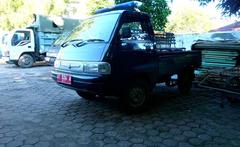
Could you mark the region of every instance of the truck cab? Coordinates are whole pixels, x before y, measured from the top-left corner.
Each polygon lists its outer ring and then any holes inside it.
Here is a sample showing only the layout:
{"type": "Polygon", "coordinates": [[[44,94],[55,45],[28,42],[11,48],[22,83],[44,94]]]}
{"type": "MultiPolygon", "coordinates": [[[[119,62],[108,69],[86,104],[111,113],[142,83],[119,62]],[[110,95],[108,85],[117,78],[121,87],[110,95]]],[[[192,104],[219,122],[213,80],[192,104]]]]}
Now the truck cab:
{"type": "Polygon", "coordinates": [[[17,29],[19,30],[14,30],[13,32],[9,34],[9,41],[7,41],[7,45],[8,51],[7,50],[8,55],[5,54],[4,59],[5,57],[5,61],[11,61],[15,64],[22,66],[25,66],[33,63],[28,63],[33,61],[33,57],[31,55],[31,57],[27,55],[23,55],[23,53],[26,54],[32,54],[34,51],[35,45],[34,32],[30,29],[17,29]],[[20,62],[17,61],[20,60],[20,62]],[[23,60],[25,61],[22,61],[23,60]]]}
{"type": "Polygon", "coordinates": [[[85,20],[73,31],[62,45],[54,65],[52,73],[52,78],[61,86],[75,90],[80,97],[90,99],[97,95],[104,96],[116,96],[120,97],[126,107],[126,110],[135,111],[139,111],[143,110],[149,100],[149,93],[154,87],[156,83],[166,82],[170,84],[171,75],[178,74],[179,90],[184,93],[189,91],[191,87],[191,83],[194,77],[193,70],[200,65],[201,55],[197,52],[185,51],[181,48],[166,48],[166,46],[161,46],[156,40],[150,18],[148,14],[136,11],[135,6],[139,4],[133,1],[110,8],[97,11],[97,14],[85,20]],[[128,10],[119,10],[126,6],[128,10]],[[129,7],[135,9],[129,11],[129,7]]]}

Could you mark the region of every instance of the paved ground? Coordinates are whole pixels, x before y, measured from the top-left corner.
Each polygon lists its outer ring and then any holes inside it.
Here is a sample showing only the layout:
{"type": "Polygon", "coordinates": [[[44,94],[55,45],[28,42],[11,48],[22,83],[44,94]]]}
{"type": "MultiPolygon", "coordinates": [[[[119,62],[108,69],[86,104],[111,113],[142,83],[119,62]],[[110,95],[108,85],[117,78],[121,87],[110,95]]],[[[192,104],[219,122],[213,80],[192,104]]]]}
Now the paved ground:
{"type": "Polygon", "coordinates": [[[215,92],[197,88],[194,88],[191,95],[183,97],[178,95],[175,90],[170,90],[157,88],[155,94],[153,94],[153,103],[150,110],[145,113],[136,115],[128,115],[121,110],[117,100],[110,99],[104,100],[87,101],[81,98],[73,91],[59,87],[50,77],[50,73],[51,67],[43,66],[26,69],[21,69],[11,65],[0,65],[0,147],[9,146],[9,147],[20,146],[30,147],[31,146],[44,147],[51,146],[49,147],[60,146],[64,147],[85,146],[95,147],[102,146],[125,146],[139,147],[146,146],[152,147],[163,146],[177,146],[181,147],[202,146],[224,146],[222,147],[240,146],[240,103],[231,104],[224,100],[224,108],[221,108],[219,103],[221,94],[215,92]]]}

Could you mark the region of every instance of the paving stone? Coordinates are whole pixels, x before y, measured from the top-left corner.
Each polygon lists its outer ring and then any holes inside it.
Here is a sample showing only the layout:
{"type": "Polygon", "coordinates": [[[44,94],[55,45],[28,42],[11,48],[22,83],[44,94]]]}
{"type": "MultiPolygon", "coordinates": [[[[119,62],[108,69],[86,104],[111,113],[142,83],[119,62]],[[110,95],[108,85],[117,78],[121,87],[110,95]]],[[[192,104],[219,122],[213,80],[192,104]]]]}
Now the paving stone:
{"type": "Polygon", "coordinates": [[[236,146],[240,146],[240,140],[231,140],[230,143],[231,145],[236,146]]]}
{"type": "Polygon", "coordinates": [[[179,147],[195,147],[186,142],[180,142],[178,146],[179,147]]]}
{"type": "Polygon", "coordinates": [[[102,133],[102,134],[106,131],[102,128],[96,128],[91,131],[94,133],[102,133]]]}
{"type": "Polygon", "coordinates": [[[23,141],[18,140],[14,140],[8,143],[7,144],[6,146],[9,147],[15,147],[23,145],[23,141]]]}
{"type": "Polygon", "coordinates": [[[214,137],[213,141],[220,144],[223,144],[228,142],[228,140],[222,137],[214,137]]]}
{"type": "Polygon", "coordinates": [[[104,140],[105,143],[110,144],[116,144],[117,142],[117,140],[112,137],[106,137],[104,140]]]}
{"type": "Polygon", "coordinates": [[[209,135],[205,134],[201,134],[197,136],[199,137],[198,138],[204,141],[212,140],[211,139],[211,137],[209,135]]]}
{"type": "Polygon", "coordinates": [[[56,133],[54,136],[58,138],[61,138],[67,136],[67,134],[63,133],[56,133]]]}
{"type": "Polygon", "coordinates": [[[27,138],[24,142],[24,144],[28,145],[32,145],[40,141],[39,140],[38,138],[29,137],[31,138],[27,138]]]}
{"type": "Polygon", "coordinates": [[[134,144],[144,143],[142,142],[145,141],[141,138],[131,138],[130,141],[131,142],[134,144]]]}
{"type": "Polygon", "coordinates": [[[0,143],[4,144],[8,143],[14,139],[11,137],[3,137],[1,138],[0,139],[0,143]]]}
{"type": "Polygon", "coordinates": [[[157,143],[162,142],[163,139],[161,137],[157,136],[151,136],[150,135],[149,140],[153,142],[159,142],[157,143]]]}
{"type": "Polygon", "coordinates": [[[114,144],[105,144],[104,147],[118,147],[118,145],[114,144]]]}
{"type": "Polygon", "coordinates": [[[32,145],[22,145],[24,146],[20,146],[23,147],[35,147],[32,145]]]}
{"type": "Polygon", "coordinates": [[[45,135],[41,136],[40,140],[43,141],[49,141],[53,139],[55,137],[52,135],[45,135]]]}
{"type": "Polygon", "coordinates": [[[171,134],[166,132],[162,133],[159,134],[160,137],[165,139],[170,138],[174,135],[171,134]]]}
{"type": "Polygon", "coordinates": [[[116,138],[121,141],[125,141],[129,140],[130,136],[128,135],[117,135],[116,138]]]}
{"type": "Polygon", "coordinates": [[[142,144],[133,144],[132,147],[148,147],[142,144]]]}
{"type": "Polygon", "coordinates": [[[183,135],[187,137],[192,137],[190,138],[196,137],[196,133],[195,133],[191,131],[184,131],[183,135]]]}
{"type": "Polygon", "coordinates": [[[183,132],[182,131],[176,128],[171,128],[173,129],[170,129],[169,133],[173,135],[179,135],[183,132]]]}
{"type": "Polygon", "coordinates": [[[189,140],[189,141],[192,145],[197,146],[201,145],[203,142],[203,141],[197,138],[192,138],[190,139],[189,140]]]}
{"type": "Polygon", "coordinates": [[[117,135],[117,132],[113,131],[108,131],[104,133],[106,137],[107,136],[114,137],[117,135]]]}
{"type": "Polygon", "coordinates": [[[117,144],[121,147],[125,147],[132,146],[130,145],[133,144],[128,141],[119,141],[117,144]]]}
{"type": "Polygon", "coordinates": [[[51,146],[49,142],[39,142],[35,144],[34,147],[50,147],[51,146]]]}
{"type": "Polygon", "coordinates": [[[178,143],[176,140],[172,139],[165,139],[167,140],[163,140],[163,144],[164,144],[170,147],[176,146],[178,143]]]}
{"type": "Polygon", "coordinates": [[[158,131],[154,130],[149,130],[148,132],[147,130],[147,135],[151,136],[155,136],[158,135],[158,131]]]}
{"type": "Polygon", "coordinates": [[[12,131],[8,128],[2,128],[4,129],[0,129],[0,132],[1,134],[6,133],[12,131]]]}
{"type": "Polygon", "coordinates": [[[95,134],[90,137],[94,140],[102,140],[105,136],[102,134],[95,134]]]}
{"type": "Polygon", "coordinates": [[[19,134],[17,133],[19,132],[13,131],[9,131],[11,132],[5,133],[5,136],[9,137],[13,137],[19,134]]]}

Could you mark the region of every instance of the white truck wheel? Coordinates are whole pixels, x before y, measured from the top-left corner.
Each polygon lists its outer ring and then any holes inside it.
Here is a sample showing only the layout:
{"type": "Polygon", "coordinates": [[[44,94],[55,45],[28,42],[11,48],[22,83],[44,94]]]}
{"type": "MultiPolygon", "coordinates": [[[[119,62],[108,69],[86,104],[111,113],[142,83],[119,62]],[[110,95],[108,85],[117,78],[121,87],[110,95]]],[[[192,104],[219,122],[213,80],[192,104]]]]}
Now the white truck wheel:
{"type": "Polygon", "coordinates": [[[18,65],[23,68],[28,68],[32,66],[34,62],[34,60],[32,56],[28,54],[24,54],[19,58],[18,63],[18,65]]]}

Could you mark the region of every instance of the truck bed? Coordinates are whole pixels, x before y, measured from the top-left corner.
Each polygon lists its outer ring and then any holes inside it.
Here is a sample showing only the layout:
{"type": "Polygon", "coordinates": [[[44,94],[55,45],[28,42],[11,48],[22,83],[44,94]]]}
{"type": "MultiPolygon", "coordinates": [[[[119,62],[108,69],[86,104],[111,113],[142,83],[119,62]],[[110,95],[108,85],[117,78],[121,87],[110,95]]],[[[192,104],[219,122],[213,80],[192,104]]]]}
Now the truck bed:
{"type": "Polygon", "coordinates": [[[163,77],[170,76],[174,74],[176,74],[190,67],[193,68],[197,68],[201,66],[201,52],[197,51],[168,51],[170,52],[163,51],[165,52],[160,51],[158,53],[157,51],[158,59],[158,79],[161,80],[162,78],[163,77]]]}

